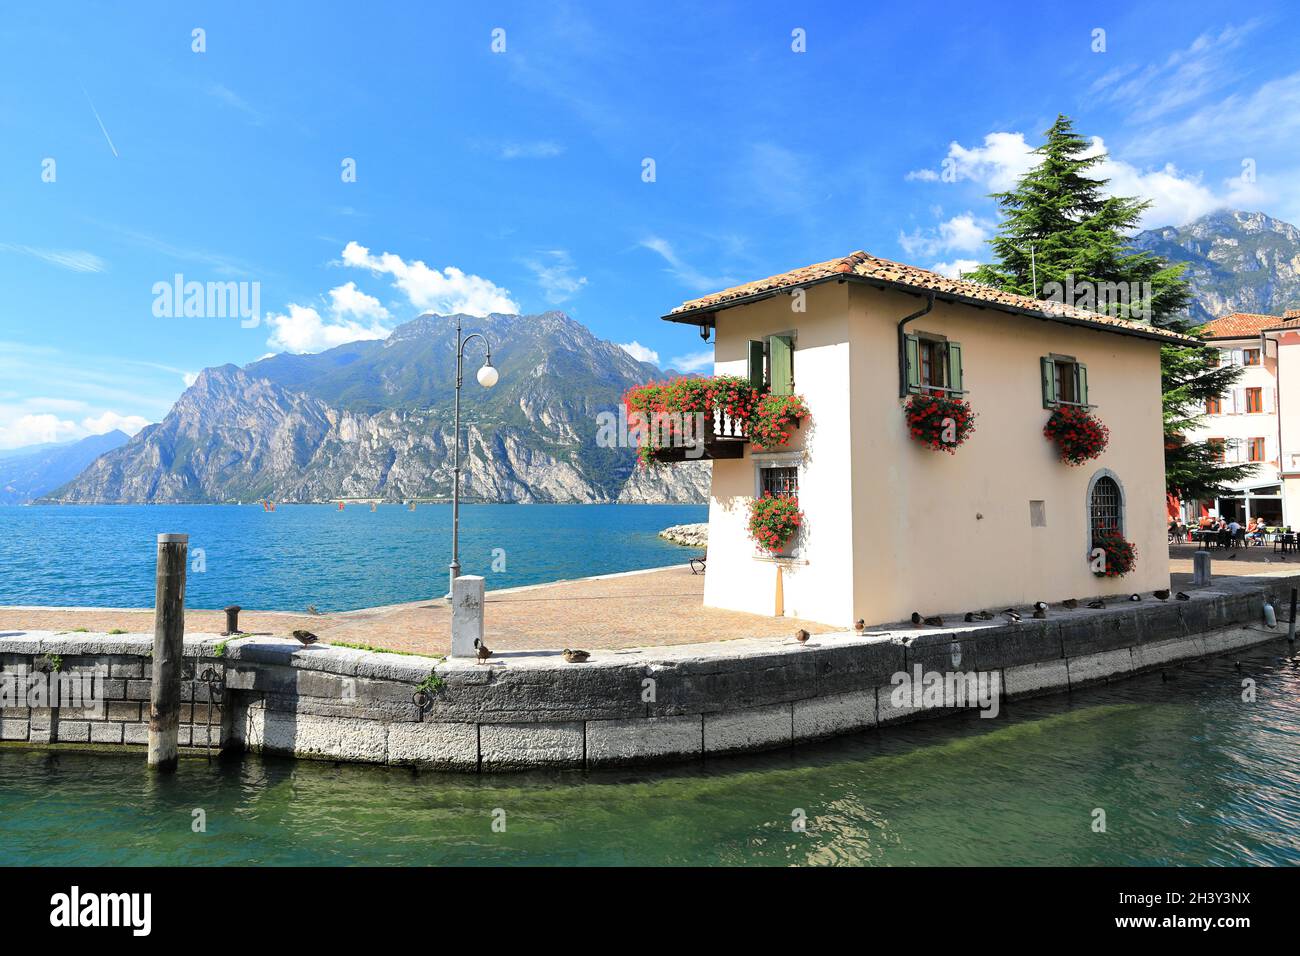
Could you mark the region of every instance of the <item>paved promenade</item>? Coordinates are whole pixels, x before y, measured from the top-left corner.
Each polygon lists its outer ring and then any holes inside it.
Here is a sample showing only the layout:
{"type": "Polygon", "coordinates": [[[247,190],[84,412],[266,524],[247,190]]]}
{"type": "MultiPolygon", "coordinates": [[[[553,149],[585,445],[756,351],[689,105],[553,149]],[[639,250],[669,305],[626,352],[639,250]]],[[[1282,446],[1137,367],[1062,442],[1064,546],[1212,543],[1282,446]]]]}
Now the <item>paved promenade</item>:
{"type": "MultiPolygon", "coordinates": [[[[564,648],[611,649],[696,643],[759,637],[786,637],[802,626],[811,633],[827,633],[836,628],[792,618],[775,618],[703,607],[704,578],[683,566],[488,592],[485,642],[494,650],[523,650],[564,648]]],[[[324,640],[428,654],[449,653],[450,609],[444,601],[433,600],[353,611],[315,615],[247,610],[240,614],[241,630],[287,637],[294,629],[307,629],[324,640]]],[[[154,611],[83,608],[0,608],[0,631],[23,630],[152,632],[154,611]]],[[[191,633],[221,633],[226,619],[222,611],[188,609],[185,629],[191,633]]]]}
{"type": "MultiPolygon", "coordinates": [[[[837,628],[794,618],[775,618],[703,607],[704,578],[679,565],[669,568],[487,592],[486,641],[491,649],[506,651],[554,650],[565,647],[604,650],[676,645],[755,638],[787,638],[800,626],[813,634],[833,632],[837,628]]],[[[243,631],[287,638],[294,629],[310,630],[323,640],[433,655],[449,653],[450,609],[444,601],[434,600],[319,615],[245,610],[239,618],[243,631]]],[[[49,608],[0,607],[0,632],[34,630],[149,633],[153,628],[153,609],[49,608]]],[[[1300,573],[1300,555],[1275,555],[1269,547],[1212,552],[1214,576],[1284,576],[1300,573]]],[[[1173,588],[1190,590],[1193,546],[1173,546],[1169,557],[1173,588]]],[[[220,633],[225,628],[223,611],[190,609],[185,618],[189,633],[220,633]]]]}

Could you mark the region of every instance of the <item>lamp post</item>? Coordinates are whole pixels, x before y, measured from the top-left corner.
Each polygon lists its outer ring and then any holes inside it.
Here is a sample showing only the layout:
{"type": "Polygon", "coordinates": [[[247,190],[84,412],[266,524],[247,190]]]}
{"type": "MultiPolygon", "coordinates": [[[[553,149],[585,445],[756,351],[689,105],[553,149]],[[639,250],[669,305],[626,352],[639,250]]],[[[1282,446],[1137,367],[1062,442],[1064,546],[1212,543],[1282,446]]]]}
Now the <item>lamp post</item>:
{"type": "Polygon", "coordinates": [[[457,313],[456,320],[456,372],[454,410],[453,498],[452,555],[449,567],[449,598],[455,579],[459,576],[460,566],[458,555],[459,521],[460,435],[460,399],[463,376],[462,366],[465,346],[471,339],[478,338],[484,343],[486,356],[485,362],[475,375],[481,387],[490,388],[497,383],[499,376],[497,369],[492,365],[490,343],[482,333],[475,332],[462,338],[462,317],[457,313]]]}

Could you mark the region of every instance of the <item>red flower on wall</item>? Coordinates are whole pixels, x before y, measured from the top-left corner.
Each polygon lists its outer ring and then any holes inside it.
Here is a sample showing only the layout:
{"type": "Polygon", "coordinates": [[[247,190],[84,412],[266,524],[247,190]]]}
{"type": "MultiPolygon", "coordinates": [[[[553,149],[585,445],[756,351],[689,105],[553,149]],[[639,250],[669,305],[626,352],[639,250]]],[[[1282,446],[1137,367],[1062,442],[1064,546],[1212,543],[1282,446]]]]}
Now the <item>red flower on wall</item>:
{"type": "Polygon", "coordinates": [[[921,394],[910,397],[903,408],[910,436],[928,448],[954,453],[956,448],[963,444],[973,431],[975,414],[968,402],[955,397],[944,395],[921,394]]]}
{"type": "Polygon", "coordinates": [[[772,395],[768,394],[759,399],[753,416],[747,425],[746,433],[753,442],[756,449],[761,450],[783,447],[788,443],[792,429],[808,416],[808,410],[801,396],[793,395],[772,395]]]}
{"type": "Polygon", "coordinates": [[[740,376],[715,376],[706,378],[682,378],[661,382],[650,382],[630,389],[622,396],[630,421],[636,412],[643,426],[640,430],[638,445],[638,462],[643,465],[657,464],[655,453],[659,448],[670,446],[680,438],[679,428],[690,428],[684,416],[704,415],[707,429],[717,411],[743,430],[759,450],[783,447],[788,441],[792,429],[809,416],[806,405],[800,396],[764,394],[740,376]]]}
{"type": "Polygon", "coordinates": [[[803,519],[803,514],[800,510],[797,497],[776,497],[766,491],[762,497],[750,501],[748,529],[751,537],[762,549],[774,554],[782,551],[788,541],[797,531],[803,519]]]}
{"type": "Polygon", "coordinates": [[[1056,444],[1060,459],[1071,465],[1078,465],[1100,456],[1108,445],[1109,430],[1100,420],[1083,408],[1066,406],[1054,410],[1043,430],[1043,435],[1056,444]]]}
{"type": "Polygon", "coordinates": [[[1116,533],[1105,533],[1095,536],[1093,544],[1093,553],[1089,557],[1090,564],[1094,563],[1097,557],[1101,557],[1103,562],[1100,569],[1094,568],[1093,574],[1098,577],[1122,577],[1134,569],[1136,562],[1136,546],[1116,533]],[[1105,553],[1100,556],[1094,555],[1097,548],[1105,553]]]}

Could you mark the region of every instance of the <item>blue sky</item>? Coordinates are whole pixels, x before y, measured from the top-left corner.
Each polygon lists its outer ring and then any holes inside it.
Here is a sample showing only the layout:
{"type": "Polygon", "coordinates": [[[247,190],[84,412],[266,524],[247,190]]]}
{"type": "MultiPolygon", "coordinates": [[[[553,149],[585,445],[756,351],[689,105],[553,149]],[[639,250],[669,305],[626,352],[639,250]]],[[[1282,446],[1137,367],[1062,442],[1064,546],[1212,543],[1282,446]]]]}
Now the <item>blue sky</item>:
{"type": "Polygon", "coordinates": [[[1300,16],[1285,4],[992,4],[564,3],[53,3],[5,7],[0,32],[0,449],[158,421],[200,368],[378,335],[423,311],[564,310],[597,332],[664,366],[697,367],[707,360],[695,331],[657,320],[682,299],[858,249],[947,272],[977,261],[997,219],[987,193],[1010,184],[1056,113],[1065,112],[1106,151],[1117,191],[1156,200],[1147,225],[1180,224],[1225,204],[1300,222],[1300,70],[1294,59],[1300,16]],[[261,309],[256,327],[233,317],[159,317],[155,284],[184,281],[255,283],[261,309]]]}

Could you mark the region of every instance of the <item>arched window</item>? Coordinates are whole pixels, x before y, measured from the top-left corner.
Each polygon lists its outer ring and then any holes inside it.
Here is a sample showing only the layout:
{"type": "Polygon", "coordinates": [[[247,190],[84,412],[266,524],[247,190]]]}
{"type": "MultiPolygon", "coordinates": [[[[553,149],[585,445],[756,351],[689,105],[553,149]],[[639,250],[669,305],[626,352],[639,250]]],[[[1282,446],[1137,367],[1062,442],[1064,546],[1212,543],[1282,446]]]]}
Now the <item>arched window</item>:
{"type": "Polygon", "coordinates": [[[1091,541],[1096,541],[1099,536],[1105,534],[1114,534],[1123,535],[1123,494],[1118,482],[1109,475],[1102,473],[1095,477],[1090,485],[1089,496],[1089,528],[1091,541]]]}

